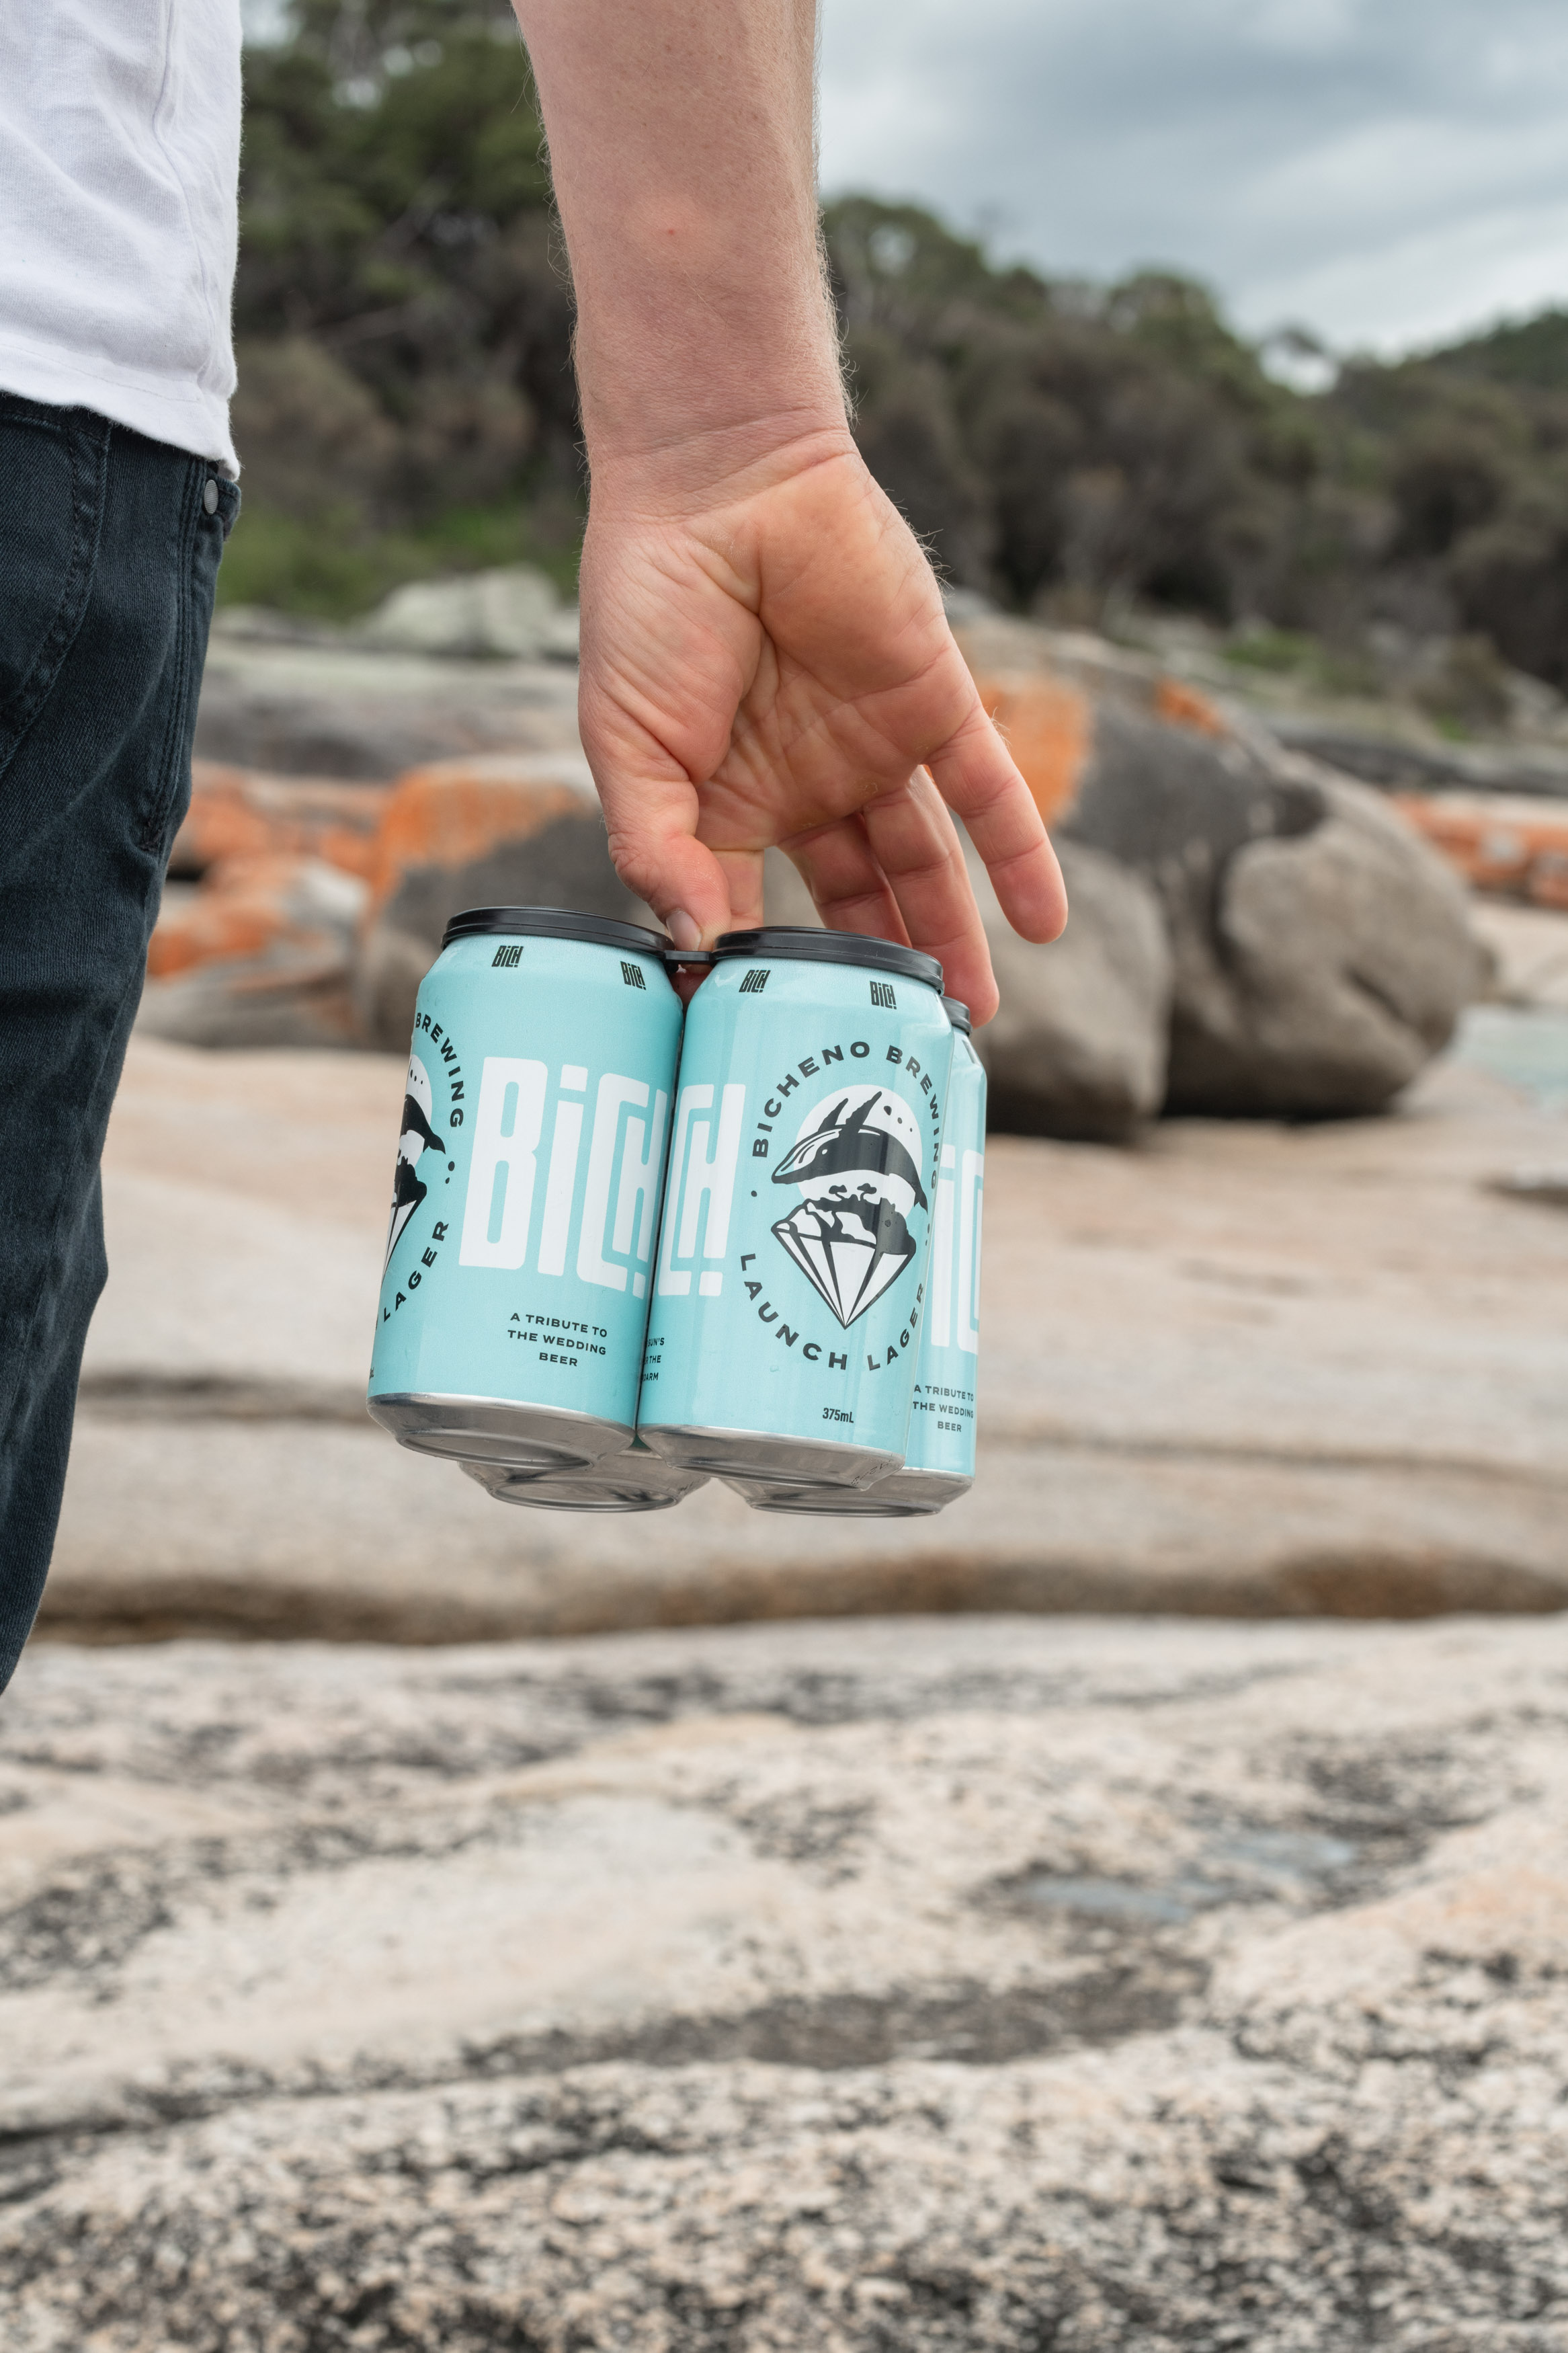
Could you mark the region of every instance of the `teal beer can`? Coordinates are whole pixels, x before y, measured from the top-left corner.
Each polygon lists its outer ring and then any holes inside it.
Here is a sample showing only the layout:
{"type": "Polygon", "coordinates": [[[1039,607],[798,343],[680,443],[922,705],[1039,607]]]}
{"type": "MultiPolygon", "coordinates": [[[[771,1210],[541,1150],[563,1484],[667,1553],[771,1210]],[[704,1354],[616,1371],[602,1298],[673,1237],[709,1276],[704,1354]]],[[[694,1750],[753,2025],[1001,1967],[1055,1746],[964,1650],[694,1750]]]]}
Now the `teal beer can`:
{"type": "Polygon", "coordinates": [[[756,1509],[782,1512],[876,1516],[923,1515],[937,1512],[972,1487],[974,1470],[986,1091],[985,1072],[972,1044],[969,1011],[958,999],[943,998],[955,1035],[935,1198],[930,1279],[923,1313],[904,1464],[860,1492],[851,1493],[794,1482],[766,1482],[737,1487],[756,1509]]]}
{"type": "Polygon", "coordinates": [[[553,908],[493,908],[455,915],[418,993],[369,1388],[369,1411],[404,1444],[432,1453],[545,1472],[578,1469],[632,1441],[682,1014],[654,932],[553,908]]]}
{"type": "Polygon", "coordinates": [[[723,935],[710,972],[689,1005],[639,1410],[639,1436],[668,1461],[736,1480],[793,1480],[863,1488],[903,1461],[919,1347],[953,1032],[941,1003],[941,965],[901,944],[805,928],[776,927],[723,935]]]}

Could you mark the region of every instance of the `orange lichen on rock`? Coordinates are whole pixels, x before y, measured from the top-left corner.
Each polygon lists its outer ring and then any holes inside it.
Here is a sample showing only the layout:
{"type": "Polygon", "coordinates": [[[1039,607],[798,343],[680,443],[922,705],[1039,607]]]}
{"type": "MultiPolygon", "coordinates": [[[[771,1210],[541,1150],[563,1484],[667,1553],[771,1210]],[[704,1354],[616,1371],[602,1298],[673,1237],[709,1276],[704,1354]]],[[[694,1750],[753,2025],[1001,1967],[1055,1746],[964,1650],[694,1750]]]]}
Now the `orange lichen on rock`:
{"type": "Polygon", "coordinates": [[[1206,696],[1186,683],[1168,675],[1158,680],[1153,695],[1153,706],[1156,715],[1168,723],[1182,726],[1213,736],[1222,736],[1228,732],[1222,715],[1206,696]]]}
{"type": "Polygon", "coordinates": [[[1547,907],[1568,909],[1568,812],[1518,796],[1401,793],[1390,797],[1394,806],[1466,881],[1478,889],[1519,897],[1547,907]]]}
{"type": "Polygon", "coordinates": [[[304,955],[326,955],[340,962],[342,950],[331,947],[331,923],[323,924],[321,900],[342,895],[343,907],[332,909],[342,925],[363,892],[317,860],[287,851],[227,859],[210,870],[195,893],[166,903],[149,943],[147,970],[150,980],[164,980],[205,965],[257,958],[285,945],[304,955]]]}
{"type": "Polygon", "coordinates": [[[576,781],[552,781],[536,772],[549,765],[534,754],[510,761],[504,756],[444,761],[405,772],[390,793],[376,837],[374,857],[370,869],[370,916],[393,895],[404,875],[413,869],[469,866],[504,842],[527,839],[559,817],[597,808],[590,791],[576,781]]]}
{"type": "Polygon", "coordinates": [[[1050,677],[1012,672],[977,677],[976,681],[984,706],[994,718],[1047,823],[1052,822],[1072,807],[1088,759],[1094,727],[1091,706],[1083,692],[1050,677]]]}
{"type": "Polygon", "coordinates": [[[297,855],[313,857],[345,872],[366,876],[372,868],[375,834],[391,791],[391,786],[282,776],[204,760],[195,760],[191,807],[176,839],[170,869],[174,875],[199,875],[221,860],[239,856],[297,855]]]}

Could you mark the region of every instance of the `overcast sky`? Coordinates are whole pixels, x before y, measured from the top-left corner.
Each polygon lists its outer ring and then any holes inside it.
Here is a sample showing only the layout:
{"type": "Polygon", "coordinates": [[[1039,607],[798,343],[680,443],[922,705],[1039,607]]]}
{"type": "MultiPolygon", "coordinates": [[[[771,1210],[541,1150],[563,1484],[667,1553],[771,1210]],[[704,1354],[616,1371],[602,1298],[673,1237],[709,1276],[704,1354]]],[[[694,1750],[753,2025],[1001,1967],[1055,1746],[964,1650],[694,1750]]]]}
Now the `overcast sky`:
{"type": "Polygon", "coordinates": [[[1305,323],[1337,348],[1403,349],[1568,297],[1568,0],[823,0],[822,172],[826,193],[858,188],[922,201],[969,230],[984,229],[997,255],[1027,257],[1049,273],[1101,277],[1163,261],[1208,279],[1248,332],[1305,323]]]}

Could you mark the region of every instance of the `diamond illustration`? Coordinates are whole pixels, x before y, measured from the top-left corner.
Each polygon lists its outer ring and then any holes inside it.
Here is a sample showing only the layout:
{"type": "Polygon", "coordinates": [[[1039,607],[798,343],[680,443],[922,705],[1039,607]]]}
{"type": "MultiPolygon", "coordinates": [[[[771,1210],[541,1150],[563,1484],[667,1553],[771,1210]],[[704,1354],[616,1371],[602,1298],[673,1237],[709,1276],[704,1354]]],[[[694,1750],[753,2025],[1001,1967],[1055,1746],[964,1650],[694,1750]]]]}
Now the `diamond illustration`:
{"type": "Polygon", "coordinates": [[[906,1220],[916,1208],[929,1208],[918,1168],[922,1139],[915,1118],[897,1096],[879,1087],[859,1084],[836,1090],[809,1112],[794,1145],[773,1173],[773,1182],[798,1186],[804,1198],[771,1230],[846,1329],[900,1278],[918,1251],[906,1220]]]}
{"type": "Polygon", "coordinates": [[[790,1217],[776,1223],[771,1230],[805,1274],[843,1326],[847,1327],[875,1302],[902,1272],[915,1255],[916,1244],[894,1212],[889,1220],[899,1231],[884,1235],[879,1225],[869,1228],[853,1212],[829,1222],[814,1204],[805,1202],[790,1217]]]}

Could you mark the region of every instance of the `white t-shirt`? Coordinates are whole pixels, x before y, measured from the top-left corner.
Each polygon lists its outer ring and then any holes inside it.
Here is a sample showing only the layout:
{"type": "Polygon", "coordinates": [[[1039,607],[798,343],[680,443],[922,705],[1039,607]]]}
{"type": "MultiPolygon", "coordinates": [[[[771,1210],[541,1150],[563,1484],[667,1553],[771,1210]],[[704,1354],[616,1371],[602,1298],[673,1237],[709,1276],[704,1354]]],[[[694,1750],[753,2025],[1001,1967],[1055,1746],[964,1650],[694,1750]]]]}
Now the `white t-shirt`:
{"type": "Polygon", "coordinates": [[[0,0],[0,387],[50,404],[84,406],[153,438],[235,469],[227,405],[235,381],[230,321],[237,228],[241,32],[238,0],[0,0]]]}

